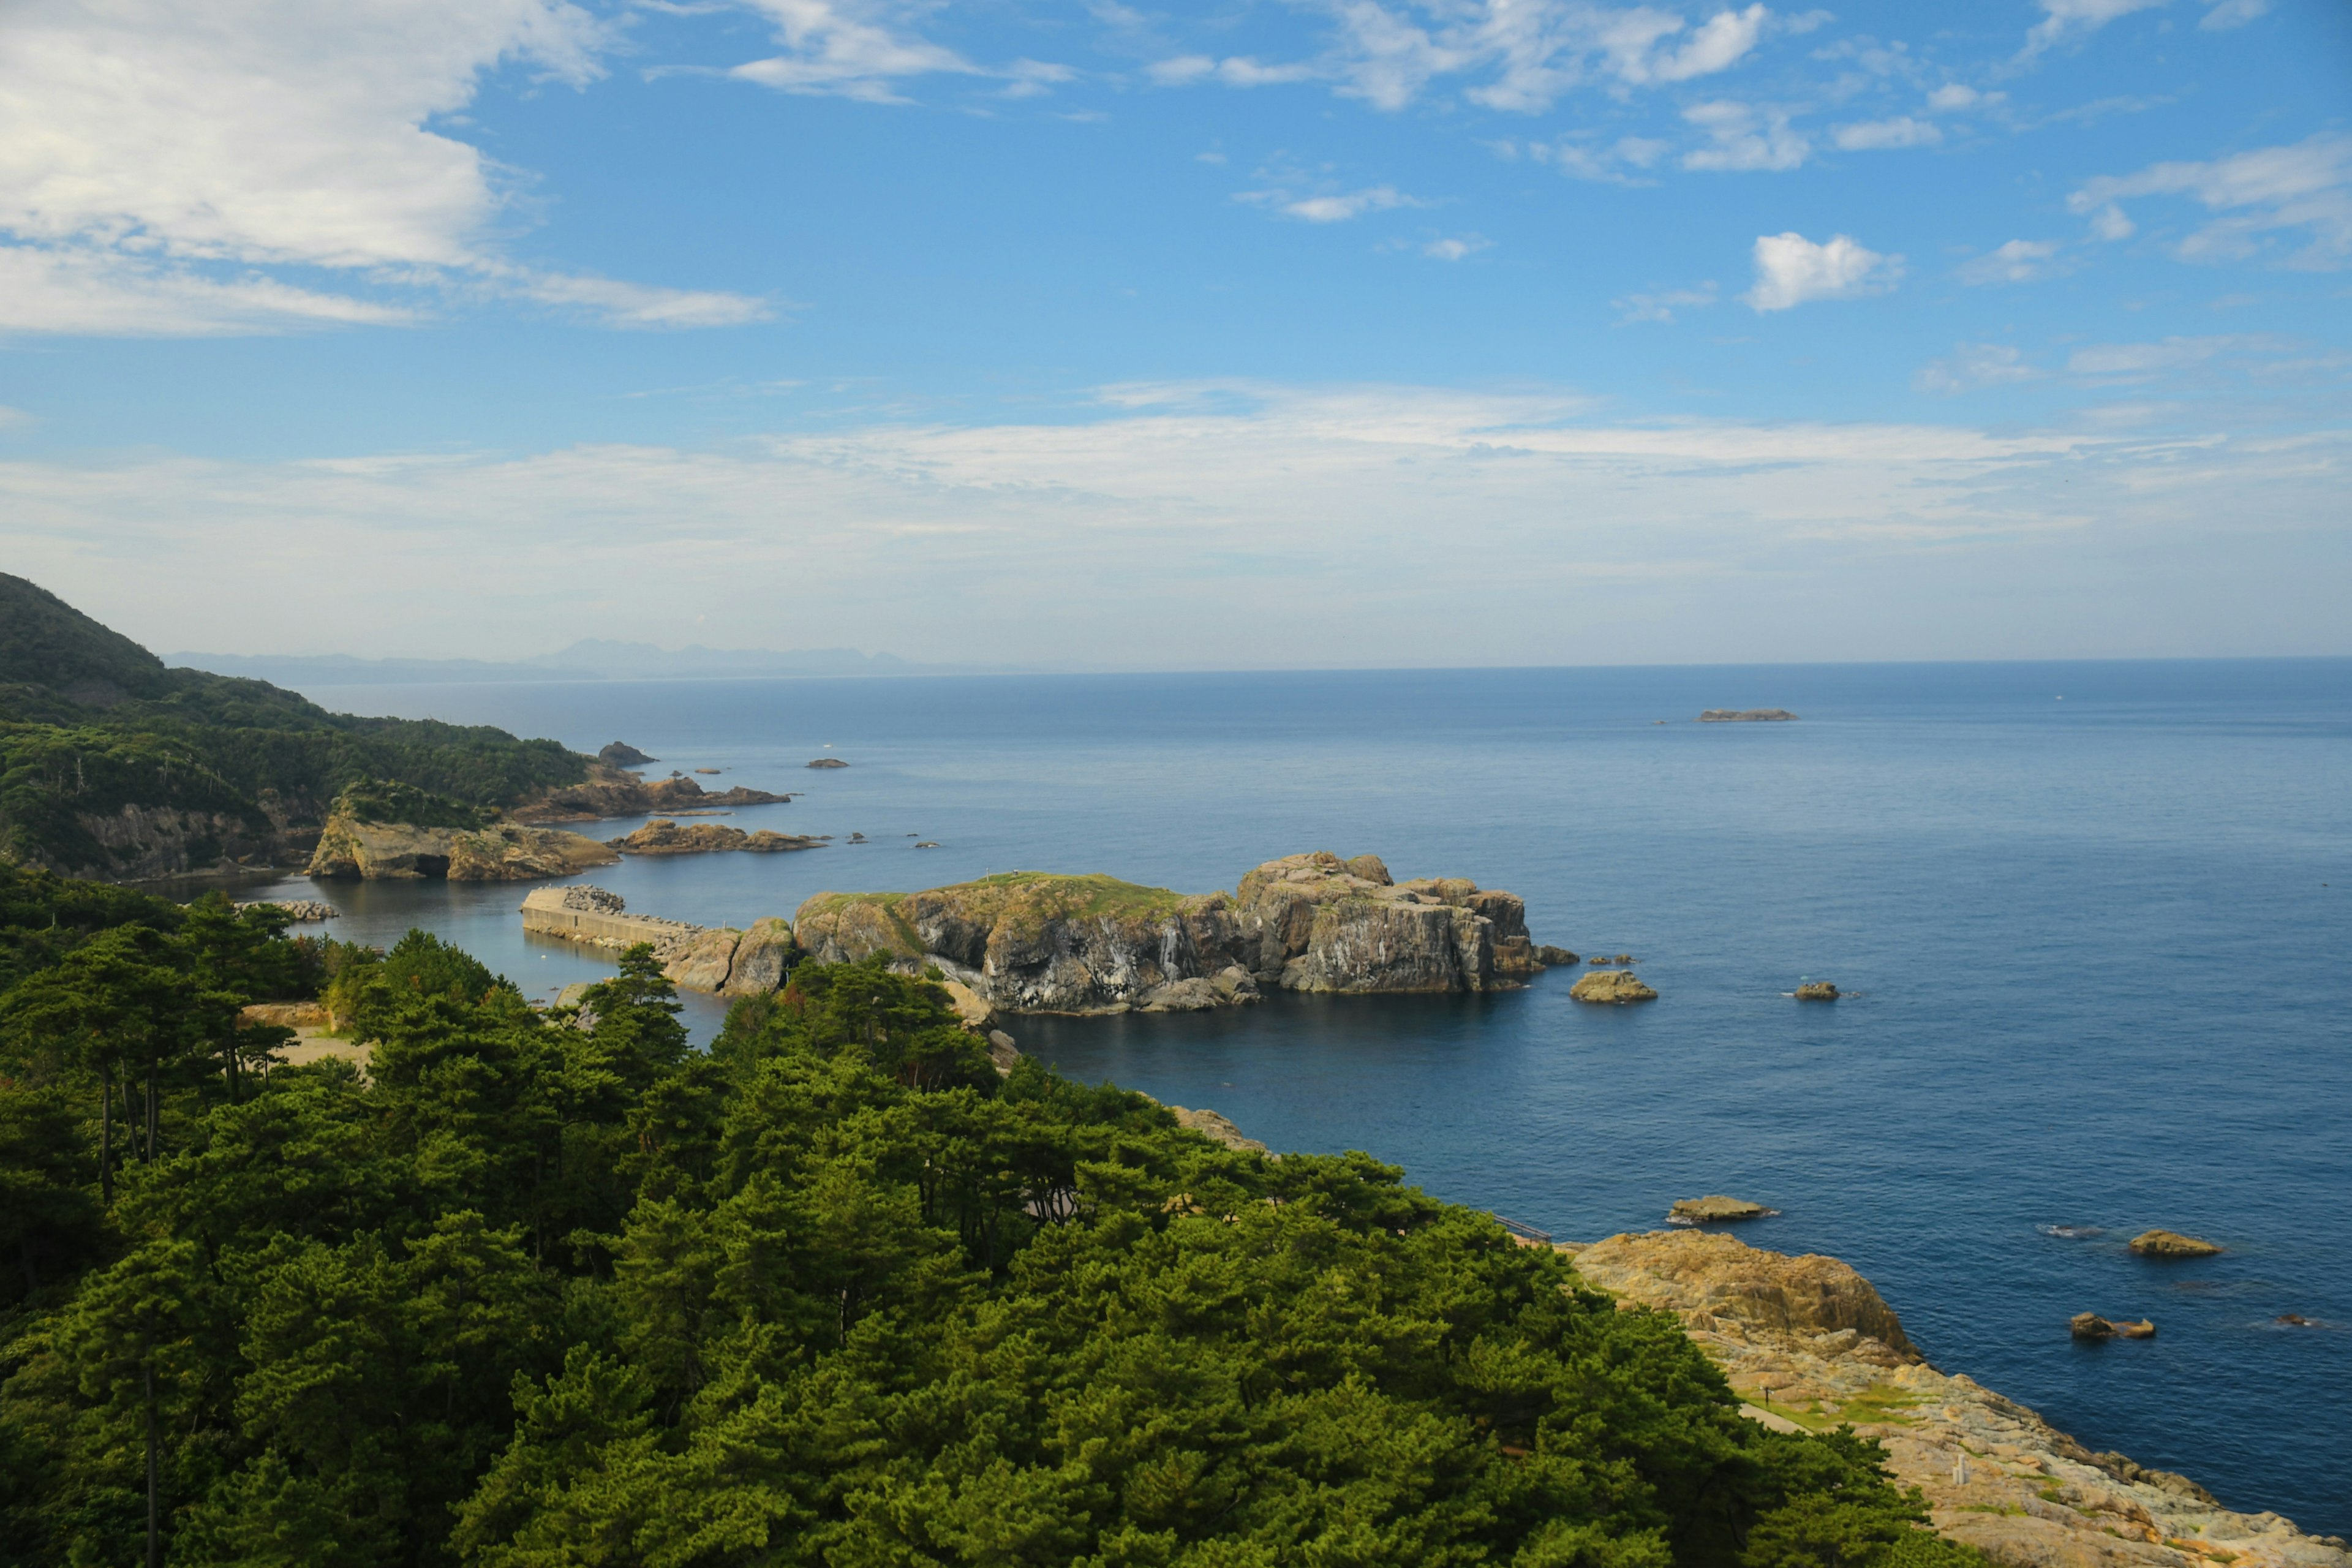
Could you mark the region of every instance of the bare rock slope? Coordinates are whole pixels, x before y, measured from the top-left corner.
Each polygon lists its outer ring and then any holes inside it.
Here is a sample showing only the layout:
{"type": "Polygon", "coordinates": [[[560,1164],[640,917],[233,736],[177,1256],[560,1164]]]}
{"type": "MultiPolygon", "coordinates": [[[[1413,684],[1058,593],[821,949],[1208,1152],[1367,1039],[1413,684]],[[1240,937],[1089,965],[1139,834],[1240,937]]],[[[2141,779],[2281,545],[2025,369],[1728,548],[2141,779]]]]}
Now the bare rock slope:
{"type": "Polygon", "coordinates": [[[1108,878],[1016,872],[912,894],[820,894],[803,903],[793,921],[803,948],[824,962],[857,961],[878,955],[908,969],[935,965],[996,1011],[1081,1013],[1200,1009],[1255,1002],[1269,984],[1297,991],[1381,993],[1484,991],[1514,985],[1539,971],[1518,897],[1454,878],[1395,882],[1376,856],[1348,859],[1322,851],[1269,861],[1244,876],[1236,892],[1184,895],[1108,878]]]}
{"type": "Polygon", "coordinates": [[[1694,1342],[1724,1369],[1752,1417],[1786,1427],[1822,1430],[1846,1423],[1885,1444],[1897,1483],[1922,1489],[1938,1531],[2012,1568],[2180,1568],[2226,1563],[2241,1568],[2352,1568],[2342,1542],[2305,1535],[2275,1513],[2243,1514],[2224,1508],[2187,1478],[2141,1468],[2118,1454],[2094,1454],[2031,1411],[1963,1376],[1937,1373],[1909,1342],[1895,1314],[1861,1275],[1835,1258],[1763,1252],[1721,1234],[1680,1231],[1618,1236],[1572,1251],[1578,1274],[1622,1302],[1675,1312],[1694,1342]]]}
{"type": "Polygon", "coordinates": [[[467,881],[526,880],[572,875],[618,859],[614,850],[579,834],[499,821],[477,827],[422,826],[401,823],[372,822],[340,813],[331,816],[307,869],[311,877],[467,881]]]}

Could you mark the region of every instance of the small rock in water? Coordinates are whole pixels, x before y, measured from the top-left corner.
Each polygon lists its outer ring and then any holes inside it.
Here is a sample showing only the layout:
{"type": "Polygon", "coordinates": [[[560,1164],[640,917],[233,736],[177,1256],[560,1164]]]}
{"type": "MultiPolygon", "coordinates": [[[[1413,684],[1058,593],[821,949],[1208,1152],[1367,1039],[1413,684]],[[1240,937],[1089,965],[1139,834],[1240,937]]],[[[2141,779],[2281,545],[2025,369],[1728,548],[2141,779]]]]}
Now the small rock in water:
{"type": "Polygon", "coordinates": [[[1744,1220],[1778,1215],[1779,1211],[1761,1205],[1720,1194],[1709,1194],[1696,1199],[1678,1200],[1671,1205],[1669,1222],[1691,1225],[1744,1220]]]}
{"type": "Polygon", "coordinates": [[[2289,1312],[2278,1315],[2273,1321],[2280,1325],[2310,1327],[2316,1326],[2312,1321],[2298,1313],[2289,1312]]]}
{"type": "Polygon", "coordinates": [[[2073,1338],[2089,1341],[2102,1341],[2113,1338],[2144,1339],[2155,1337],[2156,1328],[2151,1321],[2111,1321],[2094,1313],[2086,1311],[2075,1315],[2070,1321],[2070,1332],[2073,1338]]]}
{"type": "Polygon", "coordinates": [[[866,837],[861,832],[853,832],[848,837],[848,842],[855,843],[862,843],[866,842],[866,837]]]}
{"type": "Polygon", "coordinates": [[[912,847],[918,849],[928,849],[940,847],[940,844],[936,841],[919,841],[912,847]]]}
{"type": "Polygon", "coordinates": [[[1588,973],[1576,982],[1570,993],[1571,999],[1594,1004],[1626,1004],[1656,999],[1658,993],[1627,970],[1601,970],[1588,973]]]}
{"type": "Polygon", "coordinates": [[[826,769],[844,768],[849,765],[845,760],[835,757],[824,757],[809,761],[804,766],[813,769],[826,769]]]}
{"type": "Polygon", "coordinates": [[[692,771],[698,774],[714,775],[720,773],[723,770],[713,767],[698,767],[692,771]]]}
{"type": "Polygon", "coordinates": [[[1579,955],[1567,949],[1548,944],[1537,946],[1535,955],[1538,962],[1547,966],[1558,966],[1573,965],[1580,962],[1579,955]]]}
{"type": "Polygon", "coordinates": [[[1824,981],[1801,983],[1794,994],[1796,999],[1811,1001],[1835,1001],[1841,994],[1834,984],[1824,981]]]}
{"type": "Polygon", "coordinates": [[[2217,1255],[2224,1249],[2219,1246],[2202,1239],[2163,1229],[2152,1229],[2137,1237],[2128,1244],[2131,1251],[2141,1256],[2173,1258],[2202,1258],[2217,1255]]]}

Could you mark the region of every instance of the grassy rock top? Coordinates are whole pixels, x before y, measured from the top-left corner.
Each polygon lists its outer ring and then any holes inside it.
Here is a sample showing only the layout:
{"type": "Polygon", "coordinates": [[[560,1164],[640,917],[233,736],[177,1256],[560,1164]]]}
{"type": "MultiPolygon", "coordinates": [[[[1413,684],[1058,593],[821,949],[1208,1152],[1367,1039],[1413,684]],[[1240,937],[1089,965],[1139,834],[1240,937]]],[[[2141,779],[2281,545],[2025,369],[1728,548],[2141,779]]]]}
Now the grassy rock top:
{"type": "Polygon", "coordinates": [[[902,928],[911,954],[922,949],[909,921],[915,899],[957,905],[967,919],[992,925],[1008,919],[1014,926],[1043,926],[1049,921],[1101,918],[1153,922],[1181,914],[1193,900],[1171,890],[1129,883],[1104,874],[1070,875],[1014,871],[915,893],[884,892],[820,892],[803,903],[798,918],[802,921],[861,906],[877,910],[902,928]]]}

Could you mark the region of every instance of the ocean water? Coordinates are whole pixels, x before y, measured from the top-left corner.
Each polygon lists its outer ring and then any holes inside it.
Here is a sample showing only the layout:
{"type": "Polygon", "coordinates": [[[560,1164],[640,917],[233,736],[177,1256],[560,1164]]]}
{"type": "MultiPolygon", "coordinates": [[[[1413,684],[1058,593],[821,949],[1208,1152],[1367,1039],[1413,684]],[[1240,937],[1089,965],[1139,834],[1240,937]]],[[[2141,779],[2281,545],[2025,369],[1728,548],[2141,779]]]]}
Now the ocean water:
{"type": "MultiPolygon", "coordinates": [[[[1305,848],[1381,854],[1398,876],[1460,875],[1522,894],[1538,941],[1637,958],[1661,1000],[1625,1010],[1571,1004],[1567,973],[1488,997],[1297,997],[1211,1016],[1020,1020],[1013,1032],[1064,1071],[1220,1110],[1278,1149],[1370,1151],[1430,1192],[1578,1239],[1656,1226],[1673,1199],[1724,1191],[1783,1211],[1739,1232],[1759,1246],[1844,1258],[1876,1283],[1930,1360],[2032,1405],[2086,1444],[2194,1477],[2238,1509],[2275,1509],[2311,1531],[2352,1532],[2352,660],[1325,673],[362,688],[312,691],[334,708],[492,723],[590,750],[620,737],[708,780],[805,793],[727,820],[836,838],[811,853],[633,860],[592,877],[641,910],[713,924],[790,912],[818,889],[916,889],[1003,869],[1100,871],[1190,891],[1228,887],[1263,859],[1305,848]],[[2169,1265],[2130,1257],[2125,1240],[2157,1225],[2220,1240],[2223,1257],[2169,1265]],[[2156,1321],[2153,1341],[2077,1346],[2065,1323],[2081,1310],[2156,1321]],[[1790,707],[1796,724],[1696,725],[1702,708],[1790,707]],[[1847,999],[1803,1005],[1787,996],[1802,977],[1833,979],[1847,999]]],[[[520,935],[518,886],[290,884],[345,910],[337,934],[385,942],[414,922],[450,935],[535,993],[610,972],[593,956],[520,935]]],[[[689,1020],[707,1035],[719,1013],[696,997],[689,1020]]]]}

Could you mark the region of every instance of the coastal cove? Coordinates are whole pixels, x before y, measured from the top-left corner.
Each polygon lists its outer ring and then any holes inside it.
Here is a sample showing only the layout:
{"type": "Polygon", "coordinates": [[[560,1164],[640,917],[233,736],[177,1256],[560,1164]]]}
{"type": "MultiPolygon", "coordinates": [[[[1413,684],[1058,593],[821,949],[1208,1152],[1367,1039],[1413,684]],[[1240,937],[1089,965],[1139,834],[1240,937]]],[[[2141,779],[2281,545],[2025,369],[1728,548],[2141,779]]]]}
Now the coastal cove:
{"type": "MultiPolygon", "coordinates": [[[[2335,1395],[2351,1362],[2352,1265],[2331,1235],[2352,1188],[2352,663],[2308,661],[646,683],[310,690],[327,707],[493,724],[588,751],[622,737],[675,767],[801,798],[716,820],[834,840],[810,853],[630,858],[588,875],[643,913],[746,927],[823,891],[908,891],[1015,869],[1105,873],[1155,887],[1213,889],[1270,857],[1309,850],[1380,855],[1398,877],[1461,876],[1520,895],[1536,941],[1635,957],[1660,1001],[1636,1009],[1578,1006],[1559,971],[1521,990],[1455,997],[1271,995],[1259,1007],[1191,1015],[1016,1020],[1020,1046],[1069,1073],[1218,1110],[1277,1150],[1369,1150],[1430,1192],[1580,1240],[1656,1226],[1673,1198],[1735,1192],[1781,1211],[1739,1233],[1757,1247],[1841,1257],[1876,1284],[1932,1361],[2028,1405],[2090,1446],[2193,1477],[2239,1510],[2275,1510],[2313,1532],[2352,1530],[2352,1420],[2335,1395]],[[2154,1225],[2221,1240],[2222,1257],[2174,1263],[2130,1258],[2124,1243],[2154,1225]],[[2158,1323],[2154,1341],[2078,1346],[2065,1322],[2082,1310],[2158,1323]],[[1793,710],[1796,722],[1697,725],[1706,708],[1793,710]],[[1833,1005],[1798,1005],[1785,994],[1824,976],[1847,994],[1833,1005]]],[[[345,911],[332,934],[383,942],[421,923],[540,994],[611,972],[596,954],[522,936],[520,886],[291,880],[242,896],[323,897],[345,911]]],[[[723,1002],[686,997],[698,1036],[714,1030],[723,1002]]]]}

